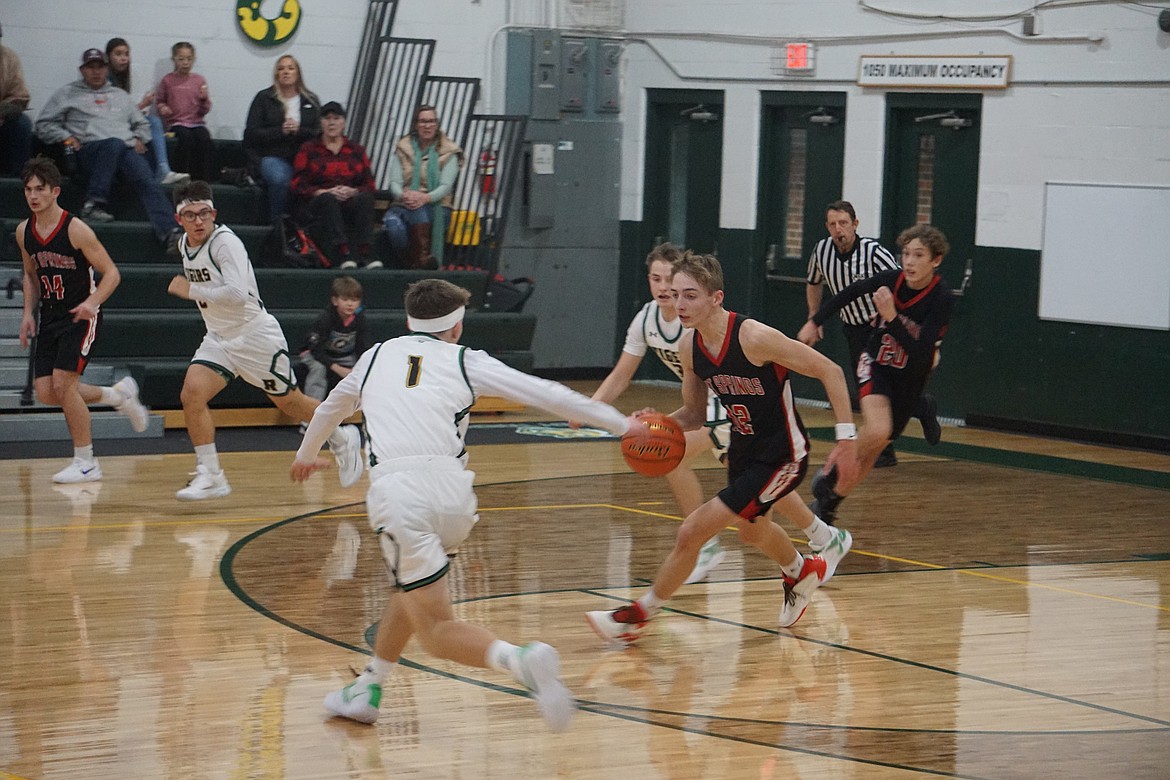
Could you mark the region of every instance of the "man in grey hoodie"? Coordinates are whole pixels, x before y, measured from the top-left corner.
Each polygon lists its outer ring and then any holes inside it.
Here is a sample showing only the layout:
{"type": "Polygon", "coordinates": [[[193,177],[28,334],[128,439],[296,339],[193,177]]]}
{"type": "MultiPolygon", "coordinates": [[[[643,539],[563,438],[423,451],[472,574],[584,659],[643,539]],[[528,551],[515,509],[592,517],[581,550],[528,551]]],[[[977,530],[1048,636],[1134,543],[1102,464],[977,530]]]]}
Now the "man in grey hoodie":
{"type": "Polygon", "coordinates": [[[150,166],[144,156],[151,133],[149,124],[127,92],[108,83],[108,65],[104,52],[99,49],[87,49],[81,57],[81,78],[57,90],[48,101],[35,124],[35,132],[42,141],[50,144],[63,143],[67,154],[75,154],[80,168],[88,177],[85,204],[80,216],[90,222],[107,222],[115,219],[106,208],[115,175],[120,175],[139,196],[156,235],[169,252],[177,252],[177,241],[181,234],[168,200],[152,174],[150,166]]]}

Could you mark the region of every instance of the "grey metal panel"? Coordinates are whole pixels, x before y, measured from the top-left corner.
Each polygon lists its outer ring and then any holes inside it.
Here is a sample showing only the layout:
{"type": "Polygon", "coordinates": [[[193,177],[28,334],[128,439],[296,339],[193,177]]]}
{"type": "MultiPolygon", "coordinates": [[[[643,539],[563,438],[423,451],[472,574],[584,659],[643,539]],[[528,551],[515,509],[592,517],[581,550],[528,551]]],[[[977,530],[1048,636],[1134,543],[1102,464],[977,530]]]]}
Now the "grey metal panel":
{"type": "Polygon", "coordinates": [[[595,110],[602,113],[616,113],[621,111],[620,62],[622,51],[622,44],[614,42],[598,42],[593,71],[596,97],[595,110]]]}
{"type": "Polygon", "coordinates": [[[584,39],[564,37],[561,42],[560,109],[566,112],[584,112],[586,104],[587,78],[591,58],[589,41],[584,39]]]}
{"type": "Polygon", "coordinates": [[[532,49],[531,100],[530,119],[556,119],[560,116],[561,98],[561,73],[561,40],[558,32],[551,30],[539,30],[534,32],[532,49]]]}

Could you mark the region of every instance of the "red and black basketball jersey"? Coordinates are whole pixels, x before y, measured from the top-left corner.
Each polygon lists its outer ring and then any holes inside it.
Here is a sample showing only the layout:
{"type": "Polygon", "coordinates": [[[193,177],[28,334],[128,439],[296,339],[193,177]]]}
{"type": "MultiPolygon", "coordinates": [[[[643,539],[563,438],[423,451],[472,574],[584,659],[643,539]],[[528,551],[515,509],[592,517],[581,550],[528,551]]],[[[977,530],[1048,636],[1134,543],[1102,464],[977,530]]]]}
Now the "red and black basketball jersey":
{"type": "Polygon", "coordinates": [[[729,311],[728,327],[722,344],[707,345],[695,330],[692,357],[694,371],[721,400],[732,428],[729,456],[733,461],[758,460],[776,464],[803,460],[808,455],[808,440],[804,427],[795,407],[786,367],[772,363],[758,366],[750,362],[744,354],[739,337],[741,326],[747,320],[729,311]]]}
{"type": "Polygon", "coordinates": [[[74,217],[66,211],[62,211],[60,221],[48,236],[42,238],[35,229],[35,216],[30,216],[26,223],[24,245],[36,269],[40,282],[42,319],[62,316],[81,303],[96,289],[93,271],[82,250],[74,246],[69,237],[69,226],[74,217]]]}

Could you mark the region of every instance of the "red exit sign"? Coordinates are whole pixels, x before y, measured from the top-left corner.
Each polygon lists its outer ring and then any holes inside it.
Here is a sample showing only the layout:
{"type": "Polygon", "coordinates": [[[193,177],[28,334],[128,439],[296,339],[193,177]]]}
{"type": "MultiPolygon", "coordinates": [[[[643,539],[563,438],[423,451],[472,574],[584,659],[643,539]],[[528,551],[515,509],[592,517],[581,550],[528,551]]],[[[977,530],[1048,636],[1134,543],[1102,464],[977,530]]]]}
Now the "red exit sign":
{"type": "Polygon", "coordinates": [[[814,45],[806,42],[794,42],[785,44],[785,70],[789,72],[812,72],[814,65],[814,45]]]}

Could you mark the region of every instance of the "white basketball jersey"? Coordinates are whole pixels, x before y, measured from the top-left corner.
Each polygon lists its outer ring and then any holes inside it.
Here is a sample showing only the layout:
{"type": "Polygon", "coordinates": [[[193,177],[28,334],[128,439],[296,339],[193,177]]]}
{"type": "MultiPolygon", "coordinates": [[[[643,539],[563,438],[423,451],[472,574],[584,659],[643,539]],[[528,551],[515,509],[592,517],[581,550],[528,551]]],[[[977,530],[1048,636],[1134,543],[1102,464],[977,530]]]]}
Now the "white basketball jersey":
{"type": "Polygon", "coordinates": [[[226,226],[218,226],[204,243],[192,253],[187,245],[187,237],[183,235],[180,245],[185,275],[191,284],[191,296],[196,302],[209,332],[229,339],[239,334],[242,328],[264,310],[259,294],[254,271],[242,241],[226,226]]]}

